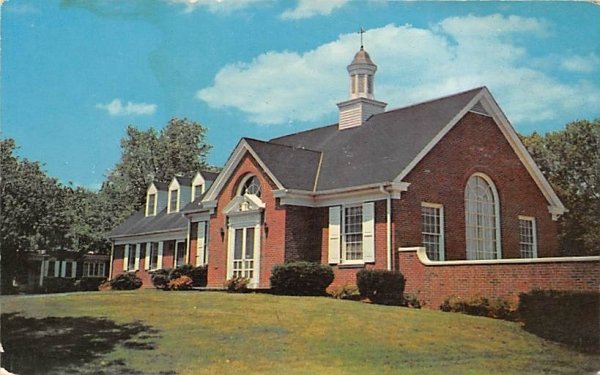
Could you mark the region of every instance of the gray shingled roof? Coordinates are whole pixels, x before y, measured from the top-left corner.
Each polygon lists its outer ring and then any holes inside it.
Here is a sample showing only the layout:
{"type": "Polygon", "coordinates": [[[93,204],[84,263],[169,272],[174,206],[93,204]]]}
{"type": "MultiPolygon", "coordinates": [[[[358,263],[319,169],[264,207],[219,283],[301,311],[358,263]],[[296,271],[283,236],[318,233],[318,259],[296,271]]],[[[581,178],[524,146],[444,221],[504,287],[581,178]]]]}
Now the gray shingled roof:
{"type": "Polygon", "coordinates": [[[145,210],[141,210],[133,214],[122,223],[110,232],[108,238],[113,238],[123,236],[129,236],[157,232],[183,230],[187,228],[188,221],[180,212],[167,214],[167,210],[166,208],[154,216],[145,216],[145,210]]]}
{"type": "MultiPolygon", "coordinates": [[[[419,153],[483,88],[478,88],[461,93],[371,116],[362,126],[338,131],[337,124],[272,139],[268,143],[322,152],[323,156],[316,190],[319,191],[392,181],[419,153]]],[[[285,179],[281,181],[285,188],[311,190],[305,188],[311,184],[302,181],[314,182],[313,175],[306,172],[314,170],[315,160],[309,158],[296,160],[291,157],[287,164],[278,166],[277,170],[271,169],[276,163],[266,163],[279,180],[279,170],[284,170],[285,179]],[[295,177],[287,176],[292,173],[297,173],[295,177]],[[304,162],[310,165],[299,165],[304,162]]],[[[269,155],[272,160],[284,160],[284,156],[269,155]]],[[[280,152],[290,152],[282,147],[280,152]]]]}
{"type": "Polygon", "coordinates": [[[314,182],[318,172],[318,167],[321,156],[320,152],[273,143],[269,143],[248,138],[244,138],[278,180],[282,184],[286,187],[291,187],[304,190],[313,190],[314,182]]]}

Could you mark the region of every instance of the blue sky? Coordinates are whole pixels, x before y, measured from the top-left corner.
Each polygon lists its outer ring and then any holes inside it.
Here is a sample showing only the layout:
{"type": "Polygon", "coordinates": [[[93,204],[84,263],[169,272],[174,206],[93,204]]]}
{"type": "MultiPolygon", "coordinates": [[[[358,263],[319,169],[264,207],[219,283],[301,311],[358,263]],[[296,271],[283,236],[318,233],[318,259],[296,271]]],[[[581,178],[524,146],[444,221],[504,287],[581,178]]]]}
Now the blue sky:
{"type": "Polygon", "coordinates": [[[120,156],[119,142],[130,123],[142,129],[163,127],[171,117],[186,117],[208,127],[208,142],[214,146],[208,162],[221,167],[241,136],[263,139],[337,122],[337,102],[347,99],[348,76],[345,68],[360,46],[359,26],[366,28],[365,47],[379,68],[375,80],[375,97],[394,108],[484,85],[488,87],[520,133],[543,132],[559,129],[571,120],[600,118],[600,6],[591,3],[557,2],[398,2],[376,1],[166,0],[93,1],[81,0],[7,0],[1,7],[1,137],[16,138],[20,156],[43,162],[48,173],[63,182],[97,189],[120,156]]]}

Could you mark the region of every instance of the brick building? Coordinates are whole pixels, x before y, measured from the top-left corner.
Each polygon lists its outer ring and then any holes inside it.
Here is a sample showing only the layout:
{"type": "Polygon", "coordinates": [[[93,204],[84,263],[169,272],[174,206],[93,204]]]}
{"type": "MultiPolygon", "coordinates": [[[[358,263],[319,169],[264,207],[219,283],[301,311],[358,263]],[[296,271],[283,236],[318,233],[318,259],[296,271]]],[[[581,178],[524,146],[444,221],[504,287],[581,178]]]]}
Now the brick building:
{"type": "MultiPolygon", "coordinates": [[[[115,242],[113,274],[129,269],[128,263],[144,275],[152,269],[177,265],[177,242],[185,243],[187,263],[208,265],[208,287],[222,287],[225,281],[235,276],[249,277],[251,288],[268,288],[272,267],[287,261],[306,260],[332,265],[335,272],[334,285],[354,284],[357,270],[368,268],[401,270],[402,247],[424,247],[427,258],[434,262],[470,261],[495,262],[505,259],[534,259],[558,256],[557,221],[565,208],[526,150],[509,122],[487,88],[482,87],[386,112],[386,103],[374,99],[374,77],[377,67],[362,46],[349,66],[349,99],[338,104],[339,123],[264,141],[242,138],[220,173],[201,198],[192,199],[182,210],[173,211],[163,207],[165,223],[171,216],[177,223],[178,237],[158,235],[158,225],[150,241],[142,230],[134,236],[119,234],[119,227],[111,236],[115,242]],[[156,255],[164,259],[154,261],[153,242],[157,245],[156,255]]],[[[148,213],[141,212],[129,225],[148,218],[148,213]]]]}

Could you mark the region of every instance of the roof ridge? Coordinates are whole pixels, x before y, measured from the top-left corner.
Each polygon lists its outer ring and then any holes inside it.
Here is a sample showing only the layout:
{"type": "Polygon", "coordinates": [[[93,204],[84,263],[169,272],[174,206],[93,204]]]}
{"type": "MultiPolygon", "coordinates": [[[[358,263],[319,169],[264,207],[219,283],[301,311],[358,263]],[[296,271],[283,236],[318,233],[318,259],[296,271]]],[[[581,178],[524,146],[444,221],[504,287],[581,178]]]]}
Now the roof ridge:
{"type": "Polygon", "coordinates": [[[436,98],[424,101],[411,104],[401,107],[394,108],[385,112],[371,116],[372,117],[388,114],[393,112],[410,108],[439,101],[453,97],[454,97],[468,93],[472,91],[479,91],[488,87],[484,86],[480,86],[475,88],[470,89],[460,92],[443,96],[436,98]]]}
{"type": "Polygon", "coordinates": [[[277,137],[270,139],[269,142],[283,138],[293,136],[304,133],[306,133],[326,128],[336,126],[338,126],[338,123],[333,123],[335,124],[331,124],[303,130],[292,133],[287,134],[277,137]]]}

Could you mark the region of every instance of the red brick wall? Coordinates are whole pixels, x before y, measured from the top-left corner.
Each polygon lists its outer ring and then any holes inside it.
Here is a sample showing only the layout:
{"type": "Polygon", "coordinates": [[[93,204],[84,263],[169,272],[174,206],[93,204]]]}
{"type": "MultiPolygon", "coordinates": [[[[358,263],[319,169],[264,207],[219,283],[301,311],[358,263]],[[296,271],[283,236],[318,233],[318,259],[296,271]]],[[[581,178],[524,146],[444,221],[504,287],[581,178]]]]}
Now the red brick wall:
{"type": "Polygon", "coordinates": [[[516,304],[520,293],[536,289],[575,291],[597,291],[600,287],[600,257],[587,261],[576,261],[560,260],[549,262],[474,264],[452,265],[425,265],[419,260],[416,251],[401,251],[399,255],[400,271],[406,278],[406,293],[414,294],[421,301],[426,303],[427,307],[437,309],[447,297],[456,296],[467,298],[482,296],[490,298],[502,298],[516,304]]]}
{"type": "Polygon", "coordinates": [[[411,184],[406,192],[402,194],[402,199],[394,204],[395,238],[395,248],[402,246],[421,246],[421,202],[439,203],[444,205],[445,222],[445,246],[446,260],[466,259],[464,189],[469,178],[473,173],[480,172],[486,174],[493,180],[499,196],[501,225],[502,258],[519,258],[519,215],[536,217],[538,257],[558,256],[557,223],[552,220],[547,208],[548,203],[492,119],[482,115],[468,113],[437,145],[428,155],[423,158],[404,180],[411,184]]]}
{"type": "Polygon", "coordinates": [[[266,288],[270,285],[269,280],[273,265],[284,263],[285,231],[285,225],[286,219],[285,208],[278,205],[272,191],[276,187],[259,165],[250,155],[246,154],[236,168],[219,195],[215,212],[211,217],[210,224],[210,238],[208,280],[208,287],[222,287],[227,278],[227,246],[228,238],[226,216],[222,212],[223,208],[235,197],[240,180],[246,175],[250,173],[257,176],[261,185],[261,200],[265,203],[264,220],[268,225],[269,229],[268,236],[265,235],[264,226],[261,232],[260,261],[260,274],[259,287],[266,288]],[[221,227],[226,232],[223,239],[220,233],[221,227]]]}
{"type": "Polygon", "coordinates": [[[323,224],[323,209],[297,206],[285,206],[286,212],[285,251],[285,261],[307,261],[320,262],[321,258],[322,240],[321,235],[323,224]]]}

